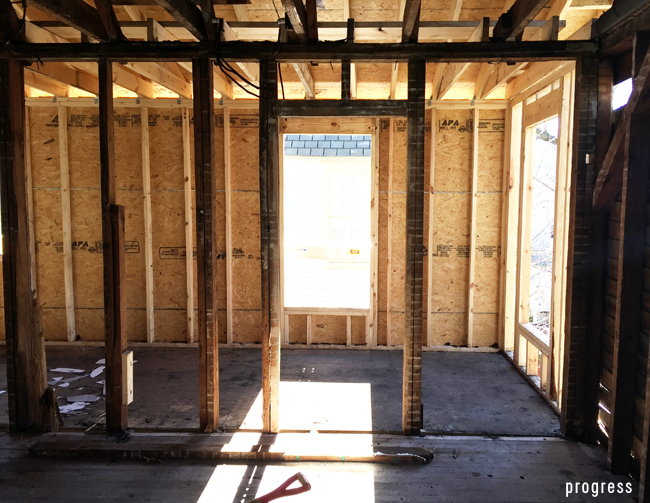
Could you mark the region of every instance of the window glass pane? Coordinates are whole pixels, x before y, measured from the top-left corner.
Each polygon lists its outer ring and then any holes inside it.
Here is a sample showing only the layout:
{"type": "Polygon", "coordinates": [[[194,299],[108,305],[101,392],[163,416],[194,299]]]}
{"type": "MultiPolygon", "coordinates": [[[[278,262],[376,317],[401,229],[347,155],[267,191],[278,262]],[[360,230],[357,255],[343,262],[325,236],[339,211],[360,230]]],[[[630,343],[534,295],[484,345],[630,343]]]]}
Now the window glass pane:
{"type": "Polygon", "coordinates": [[[283,165],[284,271],[284,302],[286,307],[307,308],[353,308],[366,309],[370,307],[370,254],[372,248],[370,238],[371,160],[368,137],[344,134],[340,139],[327,134],[325,142],[330,142],[330,156],[323,155],[323,149],[306,149],[312,135],[285,135],[283,165]],[[364,144],[362,149],[364,156],[351,156],[352,144],[364,144]],[[336,155],[331,154],[336,147],[336,155]]]}
{"type": "Polygon", "coordinates": [[[533,150],[534,154],[533,162],[532,207],[530,223],[530,250],[529,319],[542,333],[548,333],[551,307],[552,289],[553,254],[557,152],[558,117],[535,126],[533,150]]]}

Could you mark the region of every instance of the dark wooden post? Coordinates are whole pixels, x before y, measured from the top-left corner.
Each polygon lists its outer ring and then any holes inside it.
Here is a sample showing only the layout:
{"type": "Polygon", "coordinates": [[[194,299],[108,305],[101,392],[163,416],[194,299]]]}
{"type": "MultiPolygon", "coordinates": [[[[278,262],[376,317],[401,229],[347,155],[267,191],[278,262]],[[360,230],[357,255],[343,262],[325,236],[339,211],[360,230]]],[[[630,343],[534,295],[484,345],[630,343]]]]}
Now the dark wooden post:
{"type": "Polygon", "coordinates": [[[597,131],[598,72],[599,64],[597,59],[590,57],[577,60],[576,75],[573,144],[570,202],[570,216],[568,240],[566,308],[563,395],[561,399],[561,419],[562,433],[568,437],[581,438],[585,433],[585,412],[591,406],[585,399],[589,382],[585,378],[586,367],[598,364],[600,356],[595,354],[589,357],[599,359],[592,361],[586,358],[588,343],[592,337],[602,337],[590,331],[591,321],[603,313],[594,313],[589,293],[593,285],[591,273],[591,237],[593,217],[593,187],[595,176],[595,158],[597,131]]]}
{"type": "Polygon", "coordinates": [[[608,457],[610,467],[614,473],[629,474],[634,432],[638,340],[641,327],[641,319],[643,288],[647,214],[648,210],[648,178],[650,174],[650,145],[647,138],[647,133],[650,129],[650,116],[637,116],[632,117],[626,140],[623,179],[620,228],[620,245],[618,283],[619,325],[614,347],[614,362],[615,390],[613,390],[613,406],[611,418],[608,457]]]}
{"type": "Polygon", "coordinates": [[[278,432],[279,426],[280,343],[281,338],[280,327],[280,311],[281,307],[280,284],[279,202],[278,126],[274,108],[277,98],[277,65],[275,61],[260,60],[259,142],[261,254],[262,311],[263,369],[263,428],[265,432],[274,433],[278,432]]]}
{"type": "Polygon", "coordinates": [[[31,255],[27,201],[26,169],[24,157],[25,126],[23,65],[14,60],[1,60],[0,65],[0,167],[3,269],[9,410],[10,427],[14,431],[41,431],[48,427],[47,408],[43,399],[47,384],[45,350],[39,308],[30,265],[31,255]]]}
{"type": "MultiPolygon", "coordinates": [[[[593,212],[592,231],[590,242],[591,252],[591,280],[590,298],[591,312],[595,314],[589,318],[588,341],[585,346],[586,352],[584,392],[583,396],[584,404],[584,430],[581,438],[587,442],[594,443],[602,434],[598,425],[600,393],[602,339],[604,334],[604,307],[606,291],[607,261],[607,238],[609,215],[603,211],[593,212]]],[[[608,61],[600,61],[598,71],[598,98],[597,133],[599,140],[596,145],[596,169],[599,170],[605,158],[611,137],[612,127],[612,67],[608,61]]]]}
{"type": "Polygon", "coordinates": [[[214,134],[213,61],[206,59],[194,59],[192,63],[193,75],[194,146],[195,158],[196,214],[197,249],[197,284],[199,359],[200,411],[200,430],[207,433],[216,431],[219,426],[218,338],[216,313],[217,287],[214,278],[216,274],[216,256],[213,252],[213,238],[216,239],[216,220],[213,215],[213,200],[215,192],[215,182],[214,169],[215,163],[214,134]]]}
{"type": "Polygon", "coordinates": [[[407,187],[406,246],[406,329],[404,341],[403,382],[403,431],[405,435],[418,435],[422,426],[421,392],[422,356],[422,341],[423,261],[424,249],[423,245],[424,221],[424,145],[425,123],[425,90],[426,62],[422,60],[410,60],[408,64],[408,96],[407,187]]]}
{"type": "Polygon", "coordinates": [[[125,281],[123,247],[116,239],[120,234],[116,231],[119,226],[119,210],[111,210],[116,202],[116,187],[113,97],[112,62],[101,58],[98,63],[99,91],[99,106],[101,193],[103,256],[104,304],[105,328],[106,389],[106,432],[112,434],[127,430],[127,406],[123,404],[122,393],[122,354],[127,347],[125,281]]]}

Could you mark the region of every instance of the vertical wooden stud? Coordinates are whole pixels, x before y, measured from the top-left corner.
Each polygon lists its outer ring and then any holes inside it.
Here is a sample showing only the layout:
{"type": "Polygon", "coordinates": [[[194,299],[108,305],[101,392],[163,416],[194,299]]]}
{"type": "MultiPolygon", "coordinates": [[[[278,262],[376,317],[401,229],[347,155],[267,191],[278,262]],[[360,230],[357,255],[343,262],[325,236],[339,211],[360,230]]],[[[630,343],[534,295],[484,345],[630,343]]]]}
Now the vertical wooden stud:
{"type": "MultiPolygon", "coordinates": [[[[153,268],[153,240],[152,221],[151,198],[150,158],[149,139],[149,128],[148,107],[141,107],[141,137],[142,163],[144,219],[144,230],[145,274],[145,300],[147,324],[147,342],[151,343],[155,341],[154,307],[153,268]]],[[[185,153],[185,143],[184,145],[184,155],[185,153]]]]}
{"type": "Polygon", "coordinates": [[[307,320],[306,325],[307,329],[306,338],[306,344],[311,346],[312,342],[312,317],[311,315],[307,315],[307,320]]]}
{"type": "Polygon", "coordinates": [[[389,118],[388,141],[388,171],[387,194],[387,247],[386,258],[387,262],[386,293],[386,304],[387,336],[386,346],[390,347],[393,345],[392,338],[393,325],[392,322],[392,274],[393,270],[392,259],[393,213],[393,184],[394,154],[394,118],[389,118]]]}
{"type": "Polygon", "coordinates": [[[25,107],[25,159],[27,202],[27,212],[29,229],[30,265],[31,289],[34,295],[36,295],[37,289],[36,248],[34,217],[33,190],[32,162],[31,157],[31,139],[30,128],[29,107],[25,107]]]}
{"type": "Polygon", "coordinates": [[[192,183],[191,144],[190,129],[189,108],[184,107],[182,117],[183,139],[184,190],[185,230],[185,247],[186,255],[185,259],[186,271],[186,322],[187,342],[191,344],[195,341],[195,335],[194,330],[195,326],[194,269],[194,250],[193,227],[193,205],[192,183]]]}
{"type": "Polygon", "coordinates": [[[279,429],[280,344],[281,338],[281,283],[280,271],[281,253],[279,239],[279,166],[278,161],[279,147],[278,140],[279,136],[277,120],[274,110],[274,106],[277,100],[277,65],[276,61],[260,60],[259,148],[260,178],[260,212],[262,307],[263,393],[263,431],[269,433],[276,433],[279,429]]]}
{"type": "Polygon", "coordinates": [[[431,109],[431,125],[430,148],[430,162],[428,186],[429,201],[428,214],[427,245],[427,296],[426,303],[427,335],[426,333],[427,346],[431,347],[433,344],[433,320],[432,315],[433,298],[432,294],[433,288],[433,233],[434,227],[433,223],[435,206],[434,193],[435,167],[436,135],[437,128],[436,109],[431,109]]]}
{"type": "Polygon", "coordinates": [[[47,408],[42,399],[47,387],[45,353],[38,301],[31,268],[33,247],[30,241],[26,168],[25,161],[24,66],[15,60],[1,60],[0,65],[0,193],[2,232],[4,305],[7,364],[7,376],[10,428],[14,431],[42,430],[46,428],[44,418],[47,408]]]}
{"type": "Polygon", "coordinates": [[[67,110],[64,105],[58,104],[58,122],[60,161],[60,188],[62,211],[62,230],[64,286],[65,308],[66,318],[67,338],[68,342],[74,342],[76,338],[75,323],[72,253],[70,187],[69,150],[68,144],[67,121],[67,110]]]}
{"type": "Polygon", "coordinates": [[[516,302],[517,278],[516,274],[517,256],[519,197],[519,189],[521,150],[522,104],[518,104],[508,110],[506,128],[506,165],[504,169],[504,176],[502,200],[503,209],[502,218],[501,272],[499,330],[499,345],[502,350],[514,349],[516,324],[516,302]]]}
{"type": "Polygon", "coordinates": [[[217,255],[214,251],[214,242],[216,238],[216,219],[214,215],[215,167],[214,130],[215,126],[213,72],[213,61],[201,58],[192,60],[193,83],[195,178],[196,203],[198,323],[199,352],[200,430],[207,433],[217,431],[219,424],[218,336],[216,296],[216,277],[217,255]]]}
{"type": "Polygon", "coordinates": [[[346,318],[346,344],[347,346],[351,346],[352,342],[351,341],[351,316],[348,315],[346,318]]]}
{"type": "Polygon", "coordinates": [[[469,262],[468,297],[467,336],[467,347],[473,347],[473,326],[475,279],[476,245],[476,237],[477,231],[476,227],[477,209],[478,187],[478,171],[479,127],[479,110],[477,106],[473,111],[473,134],[472,157],[472,175],[471,212],[469,262]]]}
{"type": "Polygon", "coordinates": [[[378,305],[377,290],[378,268],[378,223],[379,189],[379,169],[378,154],[379,150],[377,125],[375,119],[372,136],[371,147],[371,215],[370,222],[371,230],[370,273],[370,286],[369,314],[366,319],[367,320],[366,335],[366,344],[369,346],[377,346],[377,317],[378,305]]]}
{"type": "Polygon", "coordinates": [[[106,330],[105,342],[106,364],[106,433],[118,433],[127,429],[127,408],[122,403],[122,352],[126,350],[127,343],[124,249],[123,235],[124,229],[124,216],[123,209],[119,210],[116,205],[116,181],[114,127],[112,62],[101,58],[98,63],[99,89],[99,129],[102,227],[103,245],[104,299],[104,311],[106,330]]]}
{"type": "Polygon", "coordinates": [[[232,287],[232,223],[231,200],[231,154],[230,115],[230,111],[227,107],[223,109],[224,135],[224,158],[225,180],[225,188],[226,232],[225,238],[226,242],[226,282],[227,336],[227,344],[233,344],[233,310],[232,287]]]}

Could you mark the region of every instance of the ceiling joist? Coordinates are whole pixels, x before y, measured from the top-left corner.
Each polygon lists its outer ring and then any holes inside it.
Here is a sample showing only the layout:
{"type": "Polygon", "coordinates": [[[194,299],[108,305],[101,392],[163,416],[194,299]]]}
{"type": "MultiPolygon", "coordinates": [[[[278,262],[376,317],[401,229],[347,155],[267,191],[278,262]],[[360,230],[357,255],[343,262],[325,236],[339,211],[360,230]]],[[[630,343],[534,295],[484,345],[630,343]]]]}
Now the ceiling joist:
{"type": "Polygon", "coordinates": [[[170,14],[199,41],[209,40],[208,34],[202,13],[197,6],[192,0],[156,0],[156,3],[162,7],[170,14]]]}
{"type": "MultiPolygon", "coordinates": [[[[129,71],[122,66],[113,64],[113,82],[118,85],[143,97],[154,98],[153,84],[146,80],[129,71]]],[[[25,28],[26,39],[32,43],[59,43],[63,44],[68,43],[66,40],[30,22],[27,22],[25,28]]],[[[70,62],[66,65],[82,71],[95,77],[99,76],[98,75],[97,63],[85,62],[70,62]]]]}
{"type": "Polygon", "coordinates": [[[525,29],[528,25],[545,7],[549,0],[516,0],[510,9],[499,17],[497,24],[493,32],[492,38],[497,41],[506,41],[521,40],[525,29]]]}
{"type": "Polygon", "coordinates": [[[122,32],[113,7],[111,0],[95,0],[96,8],[106,32],[109,40],[124,40],[125,38],[122,32]]]}
{"type": "Polygon", "coordinates": [[[20,39],[20,21],[12,5],[11,0],[0,0],[0,42],[17,41],[20,39]]]}
{"type": "Polygon", "coordinates": [[[418,42],[420,16],[421,0],[405,0],[402,29],[402,42],[418,42]]]}
{"type": "Polygon", "coordinates": [[[106,40],[108,36],[100,15],[98,11],[82,0],[28,0],[28,3],[33,5],[53,18],[66,24],[74,28],[84,34],[92,38],[102,40],[106,40]]]}
{"type": "Polygon", "coordinates": [[[62,63],[35,63],[25,69],[35,73],[47,77],[65,85],[75,87],[91,94],[98,95],[99,89],[99,83],[97,77],[85,73],[70,67],[62,63]]]}
{"type": "Polygon", "coordinates": [[[297,40],[301,42],[307,42],[309,39],[308,28],[309,30],[309,24],[306,7],[301,0],[282,0],[282,4],[285,10],[287,16],[291,24],[291,27],[297,40]]]}

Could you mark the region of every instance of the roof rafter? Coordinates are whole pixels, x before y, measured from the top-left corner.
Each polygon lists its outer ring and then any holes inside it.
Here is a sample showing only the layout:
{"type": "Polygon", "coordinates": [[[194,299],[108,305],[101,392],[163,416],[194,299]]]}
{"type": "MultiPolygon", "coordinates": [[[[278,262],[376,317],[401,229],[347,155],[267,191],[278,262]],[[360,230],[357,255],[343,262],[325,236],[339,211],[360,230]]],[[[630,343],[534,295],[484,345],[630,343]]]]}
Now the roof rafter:
{"type": "Polygon", "coordinates": [[[62,84],[75,87],[91,94],[98,95],[99,89],[99,83],[97,77],[90,75],[61,63],[53,63],[48,62],[44,63],[35,63],[25,68],[30,71],[47,77],[57,81],[62,84]]]}
{"type": "Polygon", "coordinates": [[[510,9],[500,16],[494,29],[492,38],[497,41],[516,40],[521,40],[524,30],[528,25],[543,9],[550,0],[516,0],[510,9]]]}
{"type": "Polygon", "coordinates": [[[98,12],[107,34],[109,40],[122,40],[126,38],[123,35],[112,4],[111,0],[95,0],[95,4],[98,12]]]}
{"type": "Polygon", "coordinates": [[[306,7],[301,0],[282,0],[282,4],[288,17],[295,35],[300,42],[307,42],[309,39],[309,24],[306,7]]]}
{"type": "MultiPolygon", "coordinates": [[[[455,83],[456,83],[469,67],[471,63],[453,63],[447,65],[441,81],[440,88],[437,99],[443,99],[445,95],[449,92],[455,83]]],[[[474,31],[467,41],[470,42],[475,42],[483,39],[489,28],[489,18],[484,18],[481,24],[474,31]]]]}
{"type": "Polygon", "coordinates": [[[406,0],[404,7],[402,33],[402,42],[417,42],[418,38],[421,3],[421,0],[406,0]]]}
{"type": "Polygon", "coordinates": [[[11,40],[15,41],[20,39],[20,21],[12,5],[11,0],[0,0],[0,42],[5,42],[11,40]]]}
{"type": "MultiPolygon", "coordinates": [[[[152,83],[143,79],[120,65],[113,65],[113,82],[118,85],[125,88],[141,96],[149,98],[154,98],[154,92],[152,83]]],[[[36,43],[68,43],[68,41],[30,22],[27,22],[25,28],[26,37],[29,42],[36,43]]],[[[85,72],[96,77],[98,73],[97,65],[95,63],[83,62],[71,62],[66,64],[71,67],[85,72]]]]}
{"type": "Polygon", "coordinates": [[[162,7],[180,23],[199,41],[209,40],[209,36],[203,16],[196,4],[191,0],[155,0],[158,5],[162,7]]]}
{"type": "Polygon", "coordinates": [[[52,17],[73,27],[89,37],[102,40],[106,40],[108,36],[100,15],[98,11],[82,0],[28,0],[28,3],[35,6],[52,17]]]}

